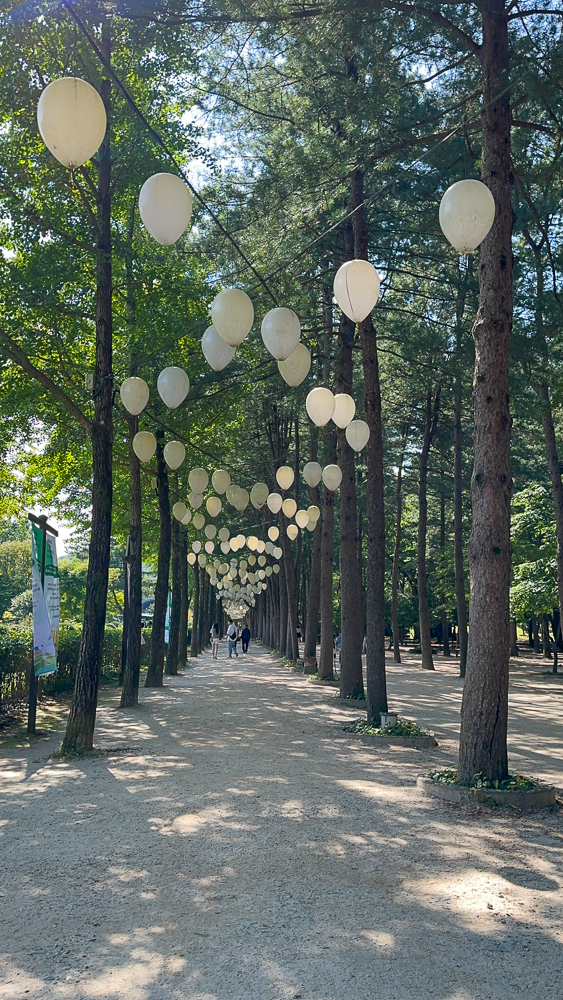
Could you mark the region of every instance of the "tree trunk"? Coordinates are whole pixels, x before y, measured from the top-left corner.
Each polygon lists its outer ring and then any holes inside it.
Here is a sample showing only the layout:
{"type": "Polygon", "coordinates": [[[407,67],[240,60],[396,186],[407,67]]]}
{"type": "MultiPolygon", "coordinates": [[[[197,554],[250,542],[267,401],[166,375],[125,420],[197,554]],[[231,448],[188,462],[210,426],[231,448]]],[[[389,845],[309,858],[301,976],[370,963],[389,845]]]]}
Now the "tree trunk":
{"type": "MultiPolygon", "coordinates": [[[[112,507],[113,399],[112,364],[112,280],[110,124],[98,154],[97,223],[97,258],[95,378],[94,414],[91,431],[92,451],[92,518],[83,624],[74,691],[65,733],[61,749],[63,753],[92,750],[93,743],[98,689],[102,663],[109,567],[112,507]]],[[[105,56],[109,61],[111,54],[109,22],[103,18],[101,46],[105,56]]],[[[103,80],[100,91],[110,122],[110,80],[103,80]]]]}
{"type": "Polygon", "coordinates": [[[490,232],[481,245],[479,270],[480,292],[479,308],[473,330],[476,350],[474,384],[474,468],[472,478],[472,528],[469,546],[471,620],[476,626],[469,631],[467,670],[462,703],[458,781],[468,783],[477,772],[490,780],[504,780],[508,774],[507,732],[509,643],[509,593],[511,562],[510,505],[512,482],[510,469],[509,350],[513,305],[512,281],[513,267],[511,236],[513,221],[511,199],[512,179],[510,145],[511,110],[507,84],[510,67],[508,30],[504,0],[486,0],[481,4],[482,40],[480,55],[484,78],[482,121],[482,180],[491,188],[496,204],[496,216],[490,232]]]}
{"type": "Polygon", "coordinates": [[[288,610],[288,603],[285,562],[285,557],[280,562],[279,587],[279,652],[281,657],[285,657],[287,652],[287,632],[288,610]]]}
{"type": "Polygon", "coordinates": [[[200,594],[199,579],[199,569],[197,559],[193,566],[194,584],[193,609],[192,614],[192,625],[191,640],[190,657],[195,658],[198,654],[198,643],[197,636],[199,613],[200,594]]]}
{"type": "Polygon", "coordinates": [[[404,456],[407,439],[406,430],[401,445],[397,477],[396,498],[396,527],[392,575],[392,627],[393,649],[394,654],[393,659],[395,663],[401,663],[398,612],[398,586],[400,551],[402,528],[402,479],[404,456]]]}
{"type": "Polygon", "coordinates": [[[512,618],[510,622],[510,644],[511,642],[510,655],[512,657],[518,657],[519,653],[517,643],[517,623],[515,618],[512,618]]]}
{"type": "Polygon", "coordinates": [[[424,436],[419,467],[419,488],[418,492],[419,506],[417,549],[417,581],[420,637],[421,655],[421,668],[429,670],[434,670],[431,639],[426,560],[427,526],[427,485],[428,461],[430,449],[437,425],[440,401],[440,389],[438,388],[432,403],[432,391],[427,392],[424,436]]]}
{"type": "MultiPolygon", "coordinates": [[[[440,497],[440,543],[442,564],[443,590],[441,597],[442,610],[441,611],[441,622],[443,655],[450,657],[449,626],[446,605],[445,581],[446,567],[446,529],[445,506],[445,495],[442,489],[440,497]]],[[[441,482],[444,483],[444,471],[442,468],[441,473],[441,482]]]]}
{"type": "Polygon", "coordinates": [[[465,586],[464,550],[463,539],[463,483],[462,450],[463,445],[462,430],[462,399],[461,388],[457,385],[454,406],[454,552],[455,582],[460,668],[460,677],[464,678],[466,673],[468,633],[467,620],[467,606],[465,586]]]}
{"type": "Polygon", "coordinates": [[[544,436],[547,462],[551,481],[555,512],[557,546],[556,553],[557,585],[559,609],[561,620],[563,620],[563,486],[552,412],[549,390],[546,383],[535,387],[542,404],[542,425],[544,436]]]}
{"type": "MultiPolygon", "coordinates": [[[[334,555],[333,551],[334,531],[334,493],[325,487],[323,491],[323,499],[321,549],[320,615],[321,619],[321,634],[320,651],[318,667],[318,676],[323,679],[331,679],[333,675],[334,651],[333,602],[333,571],[334,555]]],[[[336,436],[333,430],[327,426],[324,433],[324,465],[335,463],[335,456],[336,436]]]]}
{"type": "Polygon", "coordinates": [[[144,687],[162,687],[163,681],[165,650],[165,625],[168,602],[171,544],[171,524],[168,474],[163,455],[163,431],[157,433],[157,491],[158,495],[160,528],[157,575],[154,598],[150,661],[144,687]]]}
{"type": "Polygon", "coordinates": [[[128,415],[129,439],[129,478],[130,512],[128,567],[129,585],[129,614],[127,636],[127,647],[126,664],[120,703],[120,708],[130,707],[138,704],[138,695],[140,668],[141,646],[142,580],[142,512],[140,470],[140,463],[132,447],[132,441],[138,429],[138,417],[128,415]]]}
{"type": "Polygon", "coordinates": [[[542,614],[542,640],[543,654],[544,658],[550,659],[552,658],[549,629],[549,619],[547,614],[542,614]]]}
{"type": "Polygon", "coordinates": [[[532,613],[532,623],[533,645],[534,652],[538,654],[540,653],[540,639],[538,619],[535,613],[532,613]]]}
{"type": "Polygon", "coordinates": [[[178,669],[183,670],[186,668],[188,655],[187,646],[187,639],[189,600],[187,572],[188,565],[187,560],[187,536],[185,531],[181,531],[180,542],[180,565],[179,569],[180,581],[180,617],[178,631],[178,669]]]}
{"type": "Polygon", "coordinates": [[[181,556],[180,525],[176,518],[172,516],[171,541],[171,573],[172,581],[168,647],[166,656],[165,671],[166,675],[171,676],[177,675],[178,670],[179,631],[181,607],[181,573],[180,560],[181,556]]]}
{"type": "MultiPolygon", "coordinates": [[[[384,481],[381,399],[376,331],[371,316],[359,324],[364,378],[364,401],[370,436],[367,446],[367,493],[368,521],[367,538],[366,649],[367,711],[368,720],[379,719],[379,713],[388,709],[385,664],[385,550],[384,481]]],[[[352,175],[351,209],[357,208],[353,217],[355,240],[355,256],[359,259],[368,259],[368,226],[364,202],[364,174],[357,168],[352,175]]]]}

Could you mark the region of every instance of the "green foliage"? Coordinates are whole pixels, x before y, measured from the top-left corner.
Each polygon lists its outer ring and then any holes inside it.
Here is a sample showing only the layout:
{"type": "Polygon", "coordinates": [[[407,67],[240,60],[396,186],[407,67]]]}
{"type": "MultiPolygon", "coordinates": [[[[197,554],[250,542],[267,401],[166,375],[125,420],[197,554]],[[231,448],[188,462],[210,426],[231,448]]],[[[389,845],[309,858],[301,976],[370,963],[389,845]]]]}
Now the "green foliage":
{"type": "Polygon", "coordinates": [[[14,597],[29,589],[31,582],[31,546],[29,538],[25,541],[7,541],[0,544],[0,618],[9,607],[14,597]]]}
{"type": "Polygon", "coordinates": [[[525,623],[531,614],[551,614],[558,602],[557,587],[555,522],[552,496],[547,487],[537,484],[526,488],[515,495],[512,508],[513,561],[514,565],[511,592],[511,604],[513,612],[521,623],[525,623]]]}
{"type": "MultiPolygon", "coordinates": [[[[516,791],[531,791],[539,788],[540,784],[534,780],[521,775],[510,775],[505,779],[500,781],[496,779],[492,781],[485,778],[479,773],[474,776],[471,781],[466,787],[473,789],[490,789],[516,791]]],[[[439,771],[429,771],[428,776],[431,780],[444,785],[457,785],[457,770],[453,769],[444,769],[439,771]]]]}
{"type": "Polygon", "coordinates": [[[433,735],[430,731],[422,727],[411,721],[399,718],[396,725],[392,726],[375,726],[364,718],[359,718],[347,726],[343,727],[343,731],[363,735],[367,735],[376,737],[395,736],[418,738],[428,737],[433,735]]]}

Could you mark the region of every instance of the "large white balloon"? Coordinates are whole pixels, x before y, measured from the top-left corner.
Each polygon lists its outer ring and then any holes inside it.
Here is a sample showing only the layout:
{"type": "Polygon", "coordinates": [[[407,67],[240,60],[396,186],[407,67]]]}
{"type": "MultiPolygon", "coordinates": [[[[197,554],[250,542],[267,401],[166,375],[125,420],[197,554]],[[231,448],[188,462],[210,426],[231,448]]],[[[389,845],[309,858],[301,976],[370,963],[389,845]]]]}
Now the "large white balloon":
{"type": "Polygon", "coordinates": [[[213,496],[209,497],[206,503],[206,508],[208,512],[211,517],[216,517],[221,512],[222,506],[222,501],[217,497],[213,496]]]}
{"type": "Polygon", "coordinates": [[[216,492],[220,494],[224,494],[229,486],[231,481],[230,474],[224,470],[216,470],[212,475],[212,485],[216,492]]]}
{"type": "Polygon", "coordinates": [[[252,302],[245,292],[236,288],[221,291],[215,298],[211,307],[211,316],[213,325],[221,338],[231,347],[235,348],[248,336],[254,321],[254,310],[252,302]]]}
{"type": "Polygon", "coordinates": [[[274,542],[279,538],[279,528],[275,526],[271,526],[268,530],[268,536],[271,541],[274,542]]]}
{"type": "Polygon", "coordinates": [[[197,468],[190,470],[188,477],[188,482],[192,491],[202,494],[206,489],[208,485],[209,479],[208,473],[202,468],[197,468]]]}
{"type": "Polygon", "coordinates": [[[345,262],[339,269],[334,280],[334,294],[338,304],[347,317],[355,323],[361,322],[370,314],[377,302],[379,296],[380,286],[379,276],[372,264],[364,260],[357,259],[345,262]]]}
{"type": "Polygon", "coordinates": [[[367,423],[362,420],[353,420],[346,428],[345,434],[348,443],[354,451],[361,451],[368,441],[370,436],[370,429],[367,423]]]}
{"type": "Polygon", "coordinates": [[[191,520],[192,516],[191,510],[187,509],[185,514],[181,521],[182,524],[187,526],[191,520]]]}
{"type": "Polygon", "coordinates": [[[250,497],[255,507],[259,509],[266,503],[269,491],[267,484],[260,482],[258,482],[253,485],[250,493],[250,497]]]}
{"type": "Polygon", "coordinates": [[[289,518],[293,517],[297,509],[297,505],[296,501],[292,498],[288,498],[283,501],[282,506],[282,510],[285,516],[289,518]]]}
{"type": "Polygon", "coordinates": [[[329,491],[336,491],[340,485],[342,478],[342,471],[338,465],[334,464],[331,464],[324,467],[322,474],[323,482],[329,491]]]}
{"type": "Polygon", "coordinates": [[[307,515],[308,513],[309,520],[316,524],[319,519],[321,515],[321,511],[317,505],[311,505],[307,510],[307,515]]]}
{"type": "Polygon", "coordinates": [[[270,353],[279,361],[284,361],[292,354],[300,340],[301,330],[299,319],[293,310],[285,307],[278,307],[269,311],[264,318],[261,325],[261,331],[263,342],[270,353]]]}
{"type": "Polygon", "coordinates": [[[177,501],[173,506],[172,512],[174,517],[181,523],[187,512],[186,504],[182,501],[177,501]]]}
{"type": "Polygon", "coordinates": [[[221,371],[228,365],[235,355],[236,351],[236,347],[231,347],[218,333],[213,325],[206,329],[201,341],[202,351],[211,368],[216,371],[221,371]]]}
{"type": "Polygon", "coordinates": [[[267,503],[268,507],[273,514],[277,514],[280,510],[282,506],[283,500],[280,494],[274,493],[270,493],[267,499],[267,503]]]}
{"type": "Polygon", "coordinates": [[[299,533],[298,528],[295,524],[290,524],[287,528],[287,534],[290,539],[293,540],[297,537],[298,533],[299,533]]]}
{"type": "Polygon", "coordinates": [[[148,178],[144,183],[139,194],[139,210],[141,218],[146,228],[155,241],[164,246],[171,246],[184,234],[190,222],[192,211],[192,198],[184,181],[173,173],[158,173],[148,178]]]}
{"type": "Polygon", "coordinates": [[[290,355],[284,360],[278,360],[278,368],[282,377],[288,385],[295,387],[301,384],[308,374],[311,366],[311,354],[304,344],[298,343],[290,355]]]}
{"type": "Polygon", "coordinates": [[[304,467],[303,472],[303,476],[306,483],[312,488],[316,487],[320,483],[322,476],[322,466],[317,462],[308,462],[304,467]]]}
{"type": "Polygon", "coordinates": [[[203,502],[203,495],[194,491],[191,491],[188,497],[188,500],[191,506],[194,510],[199,508],[203,502]]]}
{"type": "Polygon", "coordinates": [[[495,216],[495,201],[490,189],[480,181],[473,179],[459,181],[449,187],[442,198],[439,210],[439,222],[445,236],[459,254],[467,254],[473,252],[485,238],[491,229],[495,216]]]}
{"type": "Polygon", "coordinates": [[[293,483],[295,477],[294,470],[288,466],[281,466],[276,472],[276,480],[281,489],[285,491],[289,489],[293,483]]]}
{"type": "Polygon", "coordinates": [[[335,407],[335,398],[333,394],[329,389],[322,387],[316,387],[310,391],[306,399],[306,406],[307,412],[311,420],[319,427],[326,425],[333,415],[335,407]]]}
{"type": "Polygon", "coordinates": [[[156,449],[156,438],[151,432],[145,431],[141,431],[134,436],[132,444],[133,450],[141,462],[147,463],[151,460],[155,453],[156,449]]]}
{"type": "Polygon", "coordinates": [[[185,458],[185,447],[182,442],[176,441],[171,441],[166,444],[164,448],[164,458],[170,469],[174,470],[180,467],[185,458]]]}
{"type": "Polygon", "coordinates": [[[52,154],[67,168],[73,169],[86,163],[100,147],[106,133],[107,121],[104,104],[98,92],[86,81],[72,77],[64,77],[50,83],[42,93],[38,103],[37,112],[38,127],[43,141],[52,154]]]}
{"type": "Polygon", "coordinates": [[[305,510],[301,509],[296,512],[295,516],[295,520],[298,527],[304,529],[307,525],[309,521],[309,513],[305,510]]]}
{"type": "Polygon", "coordinates": [[[166,406],[171,409],[174,409],[181,405],[188,393],[190,385],[189,378],[184,370],[175,366],[171,366],[162,370],[158,377],[157,384],[158,392],[166,406]]]}
{"type": "Polygon", "coordinates": [[[355,412],[355,401],[349,394],[343,393],[339,393],[335,395],[335,406],[332,420],[339,428],[344,429],[353,419],[355,412]]]}
{"type": "Polygon", "coordinates": [[[138,377],[129,377],[120,385],[120,398],[125,408],[131,415],[139,415],[145,407],[149,399],[149,388],[146,382],[142,379],[138,377]]]}
{"type": "Polygon", "coordinates": [[[247,490],[239,487],[237,490],[236,498],[234,504],[235,508],[241,513],[247,506],[250,500],[250,496],[247,490]]]}
{"type": "Polygon", "coordinates": [[[203,515],[198,511],[193,518],[193,522],[194,526],[197,530],[201,530],[205,524],[205,519],[203,515]]]}

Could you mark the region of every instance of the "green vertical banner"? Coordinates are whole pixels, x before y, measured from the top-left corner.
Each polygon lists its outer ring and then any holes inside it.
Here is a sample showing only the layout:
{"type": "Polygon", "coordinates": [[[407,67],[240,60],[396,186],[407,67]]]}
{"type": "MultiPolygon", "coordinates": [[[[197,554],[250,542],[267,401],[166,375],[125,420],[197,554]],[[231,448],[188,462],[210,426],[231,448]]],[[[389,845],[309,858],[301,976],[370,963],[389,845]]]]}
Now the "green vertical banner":
{"type": "Polygon", "coordinates": [[[33,524],[31,528],[33,616],[33,654],[35,677],[44,676],[56,672],[56,647],[55,636],[58,643],[59,619],[59,589],[58,570],[55,537],[47,535],[46,540],[45,565],[45,589],[41,584],[41,569],[43,553],[43,532],[33,524]]]}
{"type": "Polygon", "coordinates": [[[165,622],[165,644],[169,643],[170,620],[172,600],[172,595],[171,591],[168,592],[167,607],[165,622]]]}

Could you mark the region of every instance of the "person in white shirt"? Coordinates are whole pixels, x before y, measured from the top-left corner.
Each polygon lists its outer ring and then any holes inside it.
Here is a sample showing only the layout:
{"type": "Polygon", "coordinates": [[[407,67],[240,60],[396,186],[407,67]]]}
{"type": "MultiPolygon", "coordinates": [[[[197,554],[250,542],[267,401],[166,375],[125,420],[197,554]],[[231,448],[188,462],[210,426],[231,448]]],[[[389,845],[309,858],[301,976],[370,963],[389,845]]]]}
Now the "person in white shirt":
{"type": "Polygon", "coordinates": [[[227,641],[228,657],[232,658],[233,649],[236,657],[238,657],[238,653],[236,649],[237,631],[236,627],[233,622],[229,619],[227,630],[227,641]]]}
{"type": "Polygon", "coordinates": [[[210,631],[210,634],[212,646],[212,654],[213,658],[218,659],[219,635],[219,626],[217,622],[213,624],[213,625],[210,631]]]}

